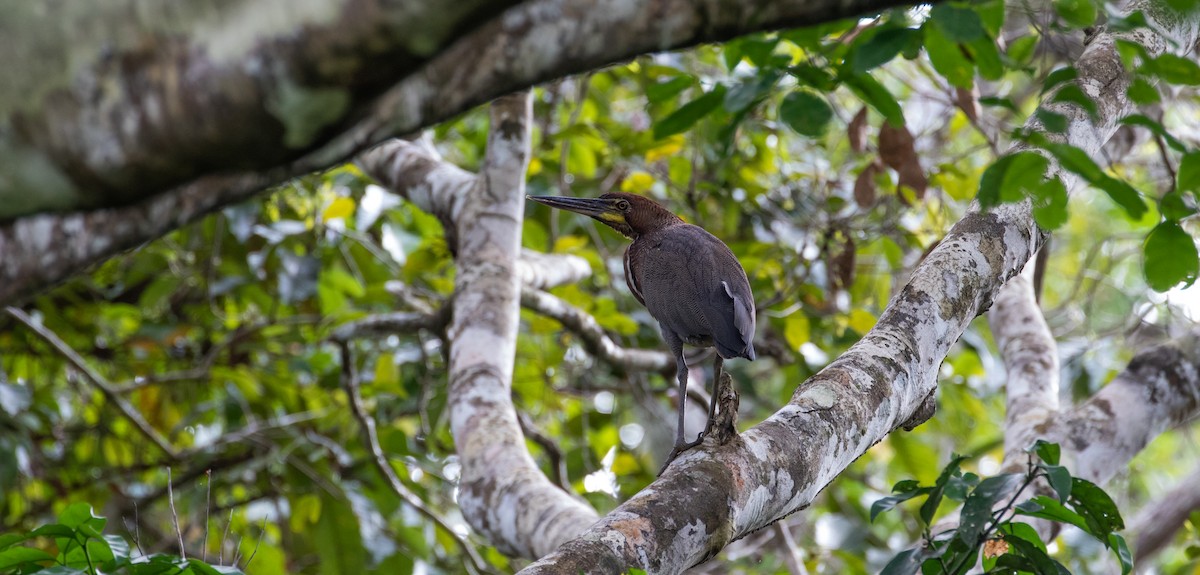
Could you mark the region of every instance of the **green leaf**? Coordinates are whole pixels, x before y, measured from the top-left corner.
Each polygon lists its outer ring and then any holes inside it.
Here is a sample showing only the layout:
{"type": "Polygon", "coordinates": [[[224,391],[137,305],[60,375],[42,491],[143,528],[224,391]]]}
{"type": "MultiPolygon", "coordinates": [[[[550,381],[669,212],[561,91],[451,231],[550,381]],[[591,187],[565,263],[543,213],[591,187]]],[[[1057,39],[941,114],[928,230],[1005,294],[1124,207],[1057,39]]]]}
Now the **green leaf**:
{"type": "Polygon", "coordinates": [[[1005,70],[998,47],[993,39],[987,36],[982,36],[964,46],[971,56],[982,77],[991,81],[999,80],[1003,75],[1005,70]]]}
{"type": "Polygon", "coordinates": [[[1051,487],[1055,492],[1060,502],[1065,502],[1070,495],[1072,490],[1072,477],[1068,470],[1064,467],[1059,465],[1041,465],[1047,475],[1048,481],[1051,487]]]}
{"type": "Polygon", "coordinates": [[[684,105],[654,125],[653,134],[655,139],[660,139],[686,131],[704,117],[715,110],[722,104],[726,90],[723,85],[717,85],[714,89],[694,100],[684,105]]]}
{"type": "Polygon", "coordinates": [[[0,552],[0,570],[5,570],[33,563],[39,563],[43,562],[54,561],[55,557],[41,550],[27,547],[11,547],[0,552]]]}
{"type": "Polygon", "coordinates": [[[315,553],[322,559],[319,563],[317,572],[321,575],[359,575],[366,569],[366,563],[358,519],[349,503],[342,497],[332,495],[322,490],[320,498],[320,516],[312,530],[315,553]]]}
{"type": "Polygon", "coordinates": [[[1094,24],[1097,17],[1097,9],[1092,0],[1054,0],[1054,8],[1061,18],[1073,27],[1078,28],[1082,28],[1090,26],[1094,24]]]}
{"type": "Polygon", "coordinates": [[[968,43],[986,35],[979,14],[970,8],[940,2],[933,7],[930,14],[930,20],[934,22],[948,40],[958,43],[968,43]]]}
{"type": "Polygon", "coordinates": [[[929,487],[925,487],[899,494],[885,497],[875,501],[872,505],[870,511],[870,521],[873,522],[879,514],[891,510],[901,503],[920,495],[928,493],[933,489],[929,487]]]}
{"type": "Polygon", "coordinates": [[[723,101],[724,109],[731,113],[737,113],[747,109],[770,93],[781,75],[777,70],[768,70],[752,78],[747,79],[735,87],[727,91],[723,101]]]}
{"type": "MultiPolygon", "coordinates": [[[[1109,534],[1124,528],[1124,524],[1118,508],[1113,500],[1103,489],[1084,479],[1074,478],[1070,498],[1068,503],[1086,520],[1090,527],[1087,531],[1095,536],[1103,542],[1107,544],[1109,534]]],[[[1193,254],[1195,248],[1193,243],[1193,254]]]]}
{"type": "Polygon", "coordinates": [[[1183,193],[1191,193],[1200,195],[1200,151],[1193,151],[1183,155],[1181,159],[1177,170],[1176,191],[1183,193]]]}
{"type": "Polygon", "coordinates": [[[819,91],[828,92],[834,90],[837,86],[838,82],[838,78],[834,77],[829,71],[822,67],[814,66],[810,64],[802,64],[788,68],[788,73],[792,75],[799,83],[813,88],[819,91]]]}
{"type": "Polygon", "coordinates": [[[4,534],[0,534],[0,550],[6,549],[29,538],[27,535],[18,533],[6,533],[4,534]]]}
{"type": "Polygon", "coordinates": [[[899,553],[880,571],[880,575],[912,575],[918,573],[924,558],[918,549],[914,548],[903,551],[899,553]]]}
{"type": "Polygon", "coordinates": [[[1032,445],[1032,450],[1041,460],[1050,465],[1058,465],[1060,461],[1061,449],[1058,444],[1039,439],[1032,445]]]}
{"type": "Polygon", "coordinates": [[[31,536],[62,538],[74,538],[76,531],[75,529],[61,524],[48,524],[39,527],[30,532],[31,536]]]}
{"type": "Polygon", "coordinates": [[[1037,496],[1014,507],[1017,514],[1051,520],[1074,525],[1085,531],[1090,531],[1086,521],[1082,516],[1066,507],[1055,499],[1045,496],[1037,496]]]}
{"type": "Polygon", "coordinates": [[[1048,74],[1043,83],[1041,93],[1044,94],[1060,84],[1076,79],[1078,76],[1078,71],[1071,65],[1066,67],[1057,69],[1048,74]]]}
{"type": "Polygon", "coordinates": [[[861,99],[886,118],[885,119],[895,127],[900,127],[906,125],[902,109],[897,101],[885,87],[871,76],[867,74],[848,74],[841,76],[842,82],[861,99]]]}
{"type": "Polygon", "coordinates": [[[1182,194],[1177,191],[1172,191],[1159,199],[1159,210],[1163,217],[1171,221],[1178,221],[1196,213],[1197,210],[1186,203],[1182,194]]]}
{"type": "Polygon", "coordinates": [[[1044,229],[1054,230],[1060,228],[1062,224],[1067,223],[1067,187],[1057,175],[1047,180],[1043,181],[1041,185],[1033,188],[1033,220],[1038,222],[1038,226],[1044,229]]]}
{"type": "Polygon", "coordinates": [[[685,90],[696,84],[696,78],[690,75],[677,76],[665,82],[652,83],[646,86],[645,91],[648,102],[652,104],[658,104],[673,98],[685,90]]]}
{"type": "Polygon", "coordinates": [[[1140,219],[1148,210],[1147,206],[1139,192],[1125,181],[1105,175],[1102,179],[1092,184],[1105,192],[1120,206],[1124,209],[1131,219],[1140,219]]]}
{"type": "Polygon", "coordinates": [[[834,115],[827,101],[818,94],[806,89],[798,89],[785,96],[779,108],[779,116],[782,121],[794,130],[802,135],[814,137],[822,135],[834,115]]]}
{"type": "Polygon", "coordinates": [[[1133,568],[1133,557],[1124,537],[1117,533],[1110,533],[1108,537],[1107,546],[1114,551],[1121,566],[1121,574],[1125,575],[1131,572],[1133,568]]]}
{"type": "Polygon", "coordinates": [[[960,518],[960,524],[957,534],[958,539],[968,545],[975,545],[992,518],[992,509],[998,502],[1007,497],[1020,486],[1025,477],[1025,473],[1009,473],[986,478],[973,490],[964,503],[960,518]]]}
{"type": "Polygon", "coordinates": [[[1009,43],[1006,55],[1016,66],[1026,66],[1032,60],[1039,37],[1034,35],[1028,35],[1016,39],[1009,43]]]}
{"type": "Polygon", "coordinates": [[[1192,284],[1200,271],[1200,257],[1192,237],[1177,223],[1170,221],[1164,221],[1157,225],[1147,237],[1143,247],[1144,261],[1144,272],[1148,283],[1152,289],[1163,293],[1181,283],[1192,284]]]}
{"type": "Polygon", "coordinates": [[[1049,556],[1044,547],[1040,547],[1021,537],[1007,535],[1003,538],[1010,544],[1016,553],[1028,559],[1034,575],[1057,575],[1068,573],[1066,569],[1049,556]]]}
{"type": "Polygon", "coordinates": [[[999,526],[998,531],[1002,534],[1025,540],[1037,547],[1044,552],[1047,550],[1045,544],[1041,539],[1036,530],[1030,525],[1026,523],[1014,521],[1009,521],[999,526]]]}
{"type": "Polygon", "coordinates": [[[1146,116],[1139,114],[1133,114],[1119,120],[1121,124],[1126,125],[1145,127],[1155,134],[1163,139],[1165,143],[1177,151],[1182,152],[1188,151],[1186,145],[1172,135],[1158,122],[1146,116]]]}
{"type": "Polygon", "coordinates": [[[1106,192],[1133,219],[1139,219],[1149,210],[1142,198],[1140,193],[1126,182],[1106,175],[1084,151],[1074,146],[1046,141],[1040,137],[1040,145],[1057,158],[1062,167],[1079,175],[1090,184],[1106,192]]]}
{"type": "Polygon", "coordinates": [[[854,73],[864,73],[888,62],[908,46],[921,41],[921,30],[900,27],[885,29],[869,37],[852,51],[853,69],[854,73]]]}
{"type": "Polygon", "coordinates": [[[1142,70],[1155,75],[1167,82],[1172,84],[1193,86],[1200,85],[1200,65],[1190,59],[1169,53],[1165,53],[1145,63],[1142,70]]]}
{"type": "Polygon", "coordinates": [[[1014,202],[1019,201],[1041,186],[1049,163],[1045,157],[1034,152],[1022,151],[1000,158],[985,170],[981,178],[977,199],[985,209],[1003,202],[1014,202]]]}
{"type": "Polygon", "coordinates": [[[1038,108],[1035,112],[1035,116],[1042,124],[1046,131],[1053,133],[1064,133],[1067,129],[1069,121],[1065,115],[1047,110],[1044,108],[1038,108]]]}
{"type": "Polygon", "coordinates": [[[80,502],[71,504],[61,512],[58,519],[59,523],[69,528],[76,529],[85,525],[90,526],[97,531],[103,530],[106,520],[102,517],[95,515],[90,504],[80,502]]]}
{"type": "Polygon", "coordinates": [[[934,486],[925,502],[921,507],[920,512],[920,516],[926,525],[931,525],[935,515],[943,497],[950,478],[958,474],[961,464],[966,458],[965,456],[955,455],[943,470],[936,481],[934,486]]]}
{"type": "Polygon", "coordinates": [[[1095,102],[1088,96],[1083,91],[1077,84],[1071,83],[1063,86],[1053,97],[1053,102],[1060,102],[1076,104],[1094,118],[1098,112],[1095,102]]]}
{"type": "Polygon", "coordinates": [[[1143,106],[1159,102],[1161,98],[1158,89],[1142,76],[1136,76],[1127,90],[1127,94],[1134,103],[1143,106]]]}
{"type": "Polygon", "coordinates": [[[935,70],[949,81],[952,85],[962,88],[969,88],[973,85],[974,65],[963,54],[959,44],[948,38],[942,31],[940,26],[932,26],[927,22],[923,27],[925,39],[925,46],[931,62],[935,70]]]}

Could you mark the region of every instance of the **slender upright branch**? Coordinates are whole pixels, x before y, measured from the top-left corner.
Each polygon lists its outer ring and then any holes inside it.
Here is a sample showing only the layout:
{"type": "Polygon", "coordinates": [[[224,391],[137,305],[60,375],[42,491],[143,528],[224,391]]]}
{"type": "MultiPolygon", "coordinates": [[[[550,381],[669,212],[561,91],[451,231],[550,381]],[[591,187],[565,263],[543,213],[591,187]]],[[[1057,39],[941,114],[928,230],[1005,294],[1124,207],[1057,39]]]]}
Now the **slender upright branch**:
{"type": "Polygon", "coordinates": [[[166,438],[156,429],[131,405],[124,398],[115,387],[96,371],[72,348],[63,341],[53,332],[21,310],[14,307],[6,307],[8,314],[34,332],[63,356],[83,377],[89,383],[100,391],[108,401],[118,409],[126,419],[130,421],[139,432],[158,447],[171,460],[176,460],[179,454],[166,438]]]}
{"type": "Polygon", "coordinates": [[[428,507],[420,497],[403,484],[389,462],[379,442],[374,419],[366,410],[360,391],[358,374],[348,342],[342,341],[339,345],[342,363],[341,380],[342,386],[348,397],[352,412],[362,430],[363,441],[371,457],[372,462],[394,494],[449,535],[467,558],[469,566],[476,572],[489,572],[487,564],[468,540],[456,532],[441,515],[428,507]]]}

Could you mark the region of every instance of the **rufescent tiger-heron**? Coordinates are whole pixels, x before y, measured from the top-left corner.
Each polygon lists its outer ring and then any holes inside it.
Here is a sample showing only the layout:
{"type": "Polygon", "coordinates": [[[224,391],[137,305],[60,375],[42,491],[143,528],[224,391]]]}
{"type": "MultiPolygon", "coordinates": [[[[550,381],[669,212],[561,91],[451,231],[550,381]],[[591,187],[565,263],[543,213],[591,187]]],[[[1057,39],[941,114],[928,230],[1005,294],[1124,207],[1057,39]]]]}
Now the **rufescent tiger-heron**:
{"type": "Polygon", "coordinates": [[[531,200],[556,208],[590,216],[633,240],[624,255],[625,278],[629,289],[659,323],[662,335],[676,360],[679,391],[678,426],[674,448],[664,464],[663,469],[680,453],[699,444],[712,429],[718,399],[716,390],[722,378],[723,359],[744,358],[754,361],[755,304],[745,271],[729,248],[720,240],[702,228],[689,224],[656,202],[640,195],[613,192],[592,199],[552,196],[526,196],[531,200]],[[708,425],[694,442],[686,442],[684,436],[685,404],[688,373],[682,350],[684,343],[694,346],[716,348],[714,393],[710,404],[708,425]]]}

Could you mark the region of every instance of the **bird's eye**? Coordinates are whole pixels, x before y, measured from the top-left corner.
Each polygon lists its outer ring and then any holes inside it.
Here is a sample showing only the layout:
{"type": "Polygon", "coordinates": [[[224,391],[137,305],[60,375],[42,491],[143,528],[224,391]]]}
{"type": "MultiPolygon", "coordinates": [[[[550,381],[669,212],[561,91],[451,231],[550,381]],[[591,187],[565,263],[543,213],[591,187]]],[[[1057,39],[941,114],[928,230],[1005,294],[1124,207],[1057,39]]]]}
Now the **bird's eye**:
{"type": "Polygon", "coordinates": [[[630,207],[629,201],[621,200],[616,203],[618,210],[624,211],[628,210],[630,207]]]}

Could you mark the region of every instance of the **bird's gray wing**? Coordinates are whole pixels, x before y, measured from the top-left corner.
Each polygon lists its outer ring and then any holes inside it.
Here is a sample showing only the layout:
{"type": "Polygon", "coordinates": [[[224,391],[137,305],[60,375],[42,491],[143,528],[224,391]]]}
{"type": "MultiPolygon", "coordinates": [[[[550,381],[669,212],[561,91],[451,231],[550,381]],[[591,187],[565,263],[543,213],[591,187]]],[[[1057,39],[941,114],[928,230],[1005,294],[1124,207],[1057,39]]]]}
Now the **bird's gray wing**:
{"type": "Polygon", "coordinates": [[[753,357],[752,341],[754,330],[753,298],[743,270],[732,253],[721,241],[700,228],[693,226],[676,226],[657,237],[654,244],[641,253],[641,289],[647,308],[665,329],[669,329],[685,339],[710,339],[724,357],[753,357]]]}

